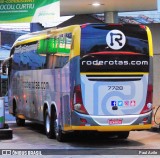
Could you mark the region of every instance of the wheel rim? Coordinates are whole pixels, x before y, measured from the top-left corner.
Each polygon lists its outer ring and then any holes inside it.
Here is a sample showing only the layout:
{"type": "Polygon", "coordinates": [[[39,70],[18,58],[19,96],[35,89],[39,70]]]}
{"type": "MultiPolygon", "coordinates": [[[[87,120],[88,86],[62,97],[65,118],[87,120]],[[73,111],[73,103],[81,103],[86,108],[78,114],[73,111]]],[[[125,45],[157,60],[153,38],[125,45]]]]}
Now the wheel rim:
{"type": "Polygon", "coordinates": [[[58,121],[57,118],[54,122],[54,129],[56,137],[59,135],[58,130],[58,121]]]}
{"type": "Polygon", "coordinates": [[[50,120],[48,115],[47,114],[46,121],[46,130],[48,134],[50,130],[50,120]]]}

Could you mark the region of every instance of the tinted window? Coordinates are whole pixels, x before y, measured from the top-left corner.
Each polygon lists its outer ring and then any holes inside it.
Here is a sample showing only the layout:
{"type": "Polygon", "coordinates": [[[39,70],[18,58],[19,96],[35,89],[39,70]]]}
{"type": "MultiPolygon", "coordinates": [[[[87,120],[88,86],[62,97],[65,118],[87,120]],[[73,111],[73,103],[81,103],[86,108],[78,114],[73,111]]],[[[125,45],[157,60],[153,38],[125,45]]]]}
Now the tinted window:
{"type": "MultiPolygon", "coordinates": [[[[111,51],[109,52],[115,51],[128,52],[132,52],[144,54],[148,54],[149,52],[148,45],[147,34],[146,30],[137,25],[111,25],[111,26],[103,24],[104,25],[96,24],[94,25],[89,25],[83,28],[82,27],[81,40],[81,56],[85,55],[89,53],[101,52],[105,51],[111,51]],[[125,45],[121,48],[116,50],[112,49],[107,43],[106,40],[107,34],[112,30],[117,30],[121,31],[124,35],[126,40],[125,45]]],[[[120,39],[121,38],[117,33],[115,37],[110,36],[117,42],[121,42],[120,39]]]]}
{"type": "Polygon", "coordinates": [[[13,61],[13,69],[18,70],[33,70],[40,69],[44,68],[44,67],[46,60],[46,56],[43,54],[37,54],[37,48],[38,44],[36,43],[31,43],[33,44],[19,46],[15,48],[14,52],[13,61]]]}
{"type": "Polygon", "coordinates": [[[67,34],[62,34],[55,36],[52,37],[47,39],[43,39],[39,41],[38,46],[38,54],[54,54],[58,52],[58,53],[65,54],[69,54],[71,49],[72,39],[72,34],[70,33],[65,33],[67,34]]]}
{"type": "Polygon", "coordinates": [[[45,68],[50,69],[56,68],[54,69],[58,68],[62,68],[65,64],[66,65],[69,59],[69,56],[63,56],[55,54],[53,55],[54,54],[50,55],[52,54],[47,54],[47,62],[45,63],[47,63],[45,68]]]}
{"type": "Polygon", "coordinates": [[[15,70],[19,70],[20,68],[20,54],[19,53],[15,53],[13,57],[12,63],[13,65],[13,69],[15,70]]]}

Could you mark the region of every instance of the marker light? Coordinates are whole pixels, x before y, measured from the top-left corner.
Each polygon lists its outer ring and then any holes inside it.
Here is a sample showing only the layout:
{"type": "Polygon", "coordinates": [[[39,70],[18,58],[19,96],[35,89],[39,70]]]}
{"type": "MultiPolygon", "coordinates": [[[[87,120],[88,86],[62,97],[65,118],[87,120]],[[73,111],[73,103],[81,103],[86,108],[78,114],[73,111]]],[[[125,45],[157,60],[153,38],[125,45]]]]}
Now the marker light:
{"type": "Polygon", "coordinates": [[[81,91],[81,87],[82,86],[78,85],[74,87],[74,92],[72,100],[72,109],[80,113],[87,114],[88,114],[83,104],[81,91]]]}
{"type": "Polygon", "coordinates": [[[148,112],[152,110],[152,100],[153,86],[152,85],[148,85],[147,96],[146,102],[144,107],[141,112],[141,114],[147,113],[148,112]]]}
{"type": "Polygon", "coordinates": [[[147,117],[142,120],[143,124],[147,124],[148,120],[148,117],[147,117]]]}

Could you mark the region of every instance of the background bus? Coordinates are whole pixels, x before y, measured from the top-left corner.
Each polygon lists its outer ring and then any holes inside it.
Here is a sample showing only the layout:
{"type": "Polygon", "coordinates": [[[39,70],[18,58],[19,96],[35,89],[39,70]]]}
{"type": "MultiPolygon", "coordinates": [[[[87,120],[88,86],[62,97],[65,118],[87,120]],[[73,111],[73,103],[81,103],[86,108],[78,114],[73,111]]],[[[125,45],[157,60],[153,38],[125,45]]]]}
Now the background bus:
{"type": "Polygon", "coordinates": [[[26,119],[38,122],[44,124],[46,135],[50,138],[56,137],[58,141],[63,141],[66,133],[73,131],[90,131],[115,132],[119,138],[127,138],[130,130],[141,130],[151,128],[152,106],[152,58],[153,54],[152,45],[151,33],[148,27],[141,25],[90,24],[83,25],[75,25],[59,29],[52,29],[22,36],[13,45],[9,60],[9,67],[8,71],[9,75],[9,112],[16,116],[17,125],[24,125],[26,119]]]}

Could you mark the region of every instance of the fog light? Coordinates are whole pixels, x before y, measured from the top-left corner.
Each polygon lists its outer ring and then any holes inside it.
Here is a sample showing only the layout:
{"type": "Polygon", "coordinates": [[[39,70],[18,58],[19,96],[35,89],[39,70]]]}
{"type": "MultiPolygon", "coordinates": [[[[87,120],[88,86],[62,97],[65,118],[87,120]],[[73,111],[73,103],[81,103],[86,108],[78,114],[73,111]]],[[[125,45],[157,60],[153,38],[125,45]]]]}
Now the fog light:
{"type": "Polygon", "coordinates": [[[80,118],[80,121],[83,123],[87,123],[87,120],[82,118],[80,118]]]}
{"type": "Polygon", "coordinates": [[[145,125],[148,121],[148,117],[147,117],[143,119],[142,121],[145,125]]]}

